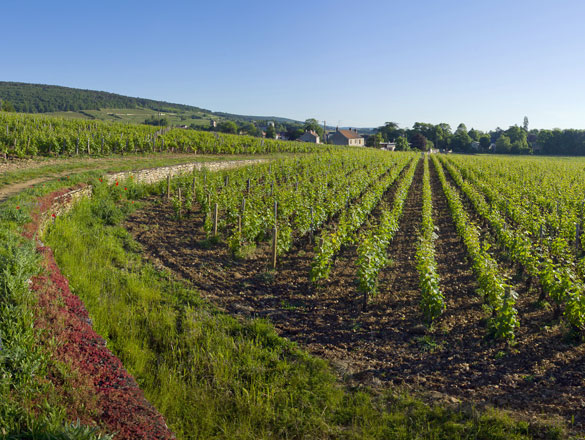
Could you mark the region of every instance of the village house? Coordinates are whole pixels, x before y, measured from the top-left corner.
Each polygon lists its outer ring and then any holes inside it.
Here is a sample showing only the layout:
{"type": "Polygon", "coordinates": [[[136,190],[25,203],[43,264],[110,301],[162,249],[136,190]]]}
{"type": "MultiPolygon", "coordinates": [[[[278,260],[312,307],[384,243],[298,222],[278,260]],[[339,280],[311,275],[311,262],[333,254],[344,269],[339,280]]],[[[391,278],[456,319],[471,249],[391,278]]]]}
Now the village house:
{"type": "Polygon", "coordinates": [[[307,131],[297,139],[298,141],[305,142],[316,143],[316,144],[320,143],[320,138],[317,132],[310,130],[311,131],[307,131]]]}
{"type": "Polygon", "coordinates": [[[365,142],[364,138],[357,133],[357,129],[351,129],[346,130],[337,128],[335,132],[331,133],[328,138],[329,143],[336,145],[364,146],[365,146],[365,142]]]}
{"type": "Polygon", "coordinates": [[[380,142],[379,145],[380,149],[387,151],[395,151],[396,145],[396,143],[394,142],[380,142]]]}

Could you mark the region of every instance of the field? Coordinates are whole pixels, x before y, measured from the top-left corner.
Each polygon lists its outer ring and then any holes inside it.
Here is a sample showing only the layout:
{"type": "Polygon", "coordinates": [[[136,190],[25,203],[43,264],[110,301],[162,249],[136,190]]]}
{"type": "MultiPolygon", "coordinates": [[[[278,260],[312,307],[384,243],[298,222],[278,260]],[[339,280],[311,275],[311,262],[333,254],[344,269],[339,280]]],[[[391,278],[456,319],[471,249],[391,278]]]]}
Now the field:
{"type": "Polygon", "coordinates": [[[129,123],[136,124],[142,124],[147,119],[152,117],[159,118],[163,117],[167,119],[170,125],[190,125],[195,124],[196,126],[208,128],[213,119],[218,123],[225,119],[218,115],[214,115],[200,111],[185,112],[178,109],[170,113],[160,112],[146,108],[112,109],[105,108],[98,110],[85,110],[82,112],[57,112],[47,113],[48,116],[83,119],[92,119],[104,121],[129,123]]]}
{"type": "MultiPolygon", "coordinates": [[[[370,168],[371,183],[355,190],[342,181],[345,177],[356,186],[367,181],[350,171],[340,180],[341,191],[331,182],[320,185],[329,193],[320,201],[329,211],[322,222],[314,221],[314,240],[306,227],[309,210],[315,215],[323,207],[305,194],[306,185],[296,183],[295,172],[264,171],[254,184],[243,212],[240,204],[247,180],[258,172],[243,174],[227,173],[229,184],[184,181],[183,193],[192,198],[190,187],[199,188],[194,205],[178,216],[177,206],[152,200],[148,207],[130,216],[125,225],[150,258],[196,286],[203,295],[232,314],[270,319],[281,335],[332,361],[341,374],[358,383],[396,385],[435,391],[435,398],[487,403],[532,414],[560,414],[580,425],[585,405],[581,392],[585,378],[583,365],[585,318],[583,235],[578,235],[583,221],[584,182],[579,177],[585,162],[548,159],[513,160],[488,157],[395,157],[375,171],[370,168]],[[273,200],[278,200],[277,238],[287,243],[278,249],[276,271],[272,267],[274,252],[270,236],[273,200]],[[264,229],[251,234],[245,230],[259,215],[264,229]],[[213,231],[215,200],[220,208],[217,236],[213,231]],[[296,201],[286,197],[290,186],[296,186],[296,201]],[[432,197],[432,209],[423,211],[423,202],[432,197]],[[229,185],[234,185],[238,200],[231,199],[229,185]],[[367,197],[377,190],[380,195],[370,204],[367,197]],[[274,191],[267,182],[280,182],[274,191]],[[338,213],[333,206],[349,206],[338,213]],[[376,189],[389,175],[393,177],[376,189]]],[[[299,162],[297,177],[306,170],[299,162]]],[[[315,184],[319,177],[304,178],[315,184]]]]}
{"type": "MultiPolygon", "coordinates": [[[[47,375],[9,377],[13,363],[1,364],[4,388],[18,390],[0,404],[0,419],[11,433],[56,430],[67,420],[77,420],[104,433],[125,432],[129,438],[141,438],[158,416],[112,415],[102,385],[70,340],[84,339],[67,325],[71,313],[61,307],[82,299],[95,328],[178,438],[582,438],[584,430],[585,272],[583,227],[585,183],[581,177],[585,161],[574,159],[433,155],[339,148],[313,153],[273,156],[264,164],[213,173],[201,171],[152,185],[138,185],[130,179],[108,187],[95,173],[72,176],[73,182],[89,179],[94,197],[80,202],[70,214],[57,216],[43,238],[71,287],[43,293],[43,285],[63,285],[58,276],[32,282],[40,297],[39,304],[16,288],[38,271],[32,249],[13,234],[30,220],[26,211],[38,197],[71,184],[62,180],[28,190],[2,204],[2,233],[8,246],[0,257],[11,264],[1,279],[16,308],[0,311],[0,330],[6,359],[16,352],[20,363],[47,375]],[[41,322],[41,344],[34,343],[32,321],[41,322]],[[38,405],[39,394],[47,396],[45,405],[38,405]],[[31,424],[30,413],[42,422],[31,424]]],[[[139,406],[140,392],[130,386],[130,402],[139,406]]],[[[52,257],[43,250],[51,274],[52,257]]],[[[149,161],[164,160],[160,152],[149,161]]],[[[122,168],[117,158],[110,168],[122,168]]],[[[105,366],[98,374],[113,374],[105,366]]]]}

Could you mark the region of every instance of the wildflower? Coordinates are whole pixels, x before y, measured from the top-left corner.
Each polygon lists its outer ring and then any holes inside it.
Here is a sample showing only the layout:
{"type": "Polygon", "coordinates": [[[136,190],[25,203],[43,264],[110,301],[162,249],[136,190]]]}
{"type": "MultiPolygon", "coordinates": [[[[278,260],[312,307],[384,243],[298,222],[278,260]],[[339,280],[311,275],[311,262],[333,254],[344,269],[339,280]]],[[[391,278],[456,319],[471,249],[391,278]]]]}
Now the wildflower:
{"type": "Polygon", "coordinates": [[[102,178],[99,178],[99,181],[102,182],[103,182],[102,178]]]}
{"type": "Polygon", "coordinates": [[[16,206],[16,209],[19,210],[20,208],[20,206],[16,206]]]}
{"type": "Polygon", "coordinates": [[[127,187],[125,187],[124,190],[127,191],[127,187]]]}
{"type": "Polygon", "coordinates": [[[117,186],[120,184],[116,181],[115,184],[117,186]]]}
{"type": "Polygon", "coordinates": [[[52,218],[55,218],[56,217],[55,213],[52,213],[52,218]]]}

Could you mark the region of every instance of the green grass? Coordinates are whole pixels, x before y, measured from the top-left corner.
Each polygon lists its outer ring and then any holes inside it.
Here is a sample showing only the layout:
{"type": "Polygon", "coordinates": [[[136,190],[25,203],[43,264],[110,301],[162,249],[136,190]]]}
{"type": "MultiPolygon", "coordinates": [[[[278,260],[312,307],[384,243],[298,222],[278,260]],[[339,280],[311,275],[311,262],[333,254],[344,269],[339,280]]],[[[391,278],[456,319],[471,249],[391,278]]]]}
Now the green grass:
{"type": "Polygon", "coordinates": [[[75,158],[63,158],[49,164],[41,165],[46,159],[38,160],[39,166],[19,169],[7,172],[0,172],[0,188],[12,184],[22,182],[36,178],[53,177],[69,172],[73,174],[91,170],[97,173],[103,174],[109,172],[116,172],[197,162],[274,158],[286,156],[286,152],[273,155],[195,155],[159,154],[149,155],[133,154],[123,156],[117,155],[98,158],[89,158],[85,157],[75,158]]]}
{"type": "MultiPolygon", "coordinates": [[[[218,311],[201,299],[197,292],[143,261],[138,244],[118,223],[136,204],[130,205],[120,188],[99,185],[92,200],[83,200],[69,215],[58,219],[45,238],[54,251],[61,269],[69,279],[72,289],[86,304],[98,332],[108,340],[108,345],[135,377],[148,398],[163,414],[179,438],[191,439],[328,438],[353,439],[494,439],[563,438],[562,429],[554,427],[535,428],[527,423],[515,421],[500,412],[467,412],[427,405],[409,396],[392,391],[374,392],[366,388],[350,389],[336,377],[326,362],[310,355],[291,342],[278,336],[270,324],[261,320],[239,320],[218,311]]],[[[132,187],[129,192],[137,200],[144,195],[144,187],[132,187]]]]}
{"type": "MultiPolygon", "coordinates": [[[[73,394],[70,380],[74,379],[68,366],[53,359],[53,343],[42,338],[40,331],[34,326],[37,298],[29,288],[29,279],[42,271],[41,260],[35,249],[35,243],[21,236],[21,226],[30,221],[30,212],[40,191],[38,187],[19,195],[8,204],[0,206],[0,295],[0,439],[86,439],[109,438],[100,435],[93,429],[80,426],[67,419],[67,407],[73,394]],[[59,390],[47,377],[50,371],[54,378],[57,373],[61,382],[59,390]],[[42,339],[48,344],[41,344],[42,339]]],[[[52,191],[66,182],[51,182],[44,191],[52,191]]]]}

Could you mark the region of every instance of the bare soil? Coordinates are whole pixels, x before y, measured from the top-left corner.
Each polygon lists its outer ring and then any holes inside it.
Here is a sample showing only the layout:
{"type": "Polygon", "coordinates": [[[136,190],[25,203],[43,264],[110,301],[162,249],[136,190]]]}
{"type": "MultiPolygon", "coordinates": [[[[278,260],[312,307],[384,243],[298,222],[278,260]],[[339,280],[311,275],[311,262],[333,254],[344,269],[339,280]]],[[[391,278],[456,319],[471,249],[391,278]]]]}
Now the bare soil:
{"type": "MultiPolygon", "coordinates": [[[[269,270],[269,243],[262,244],[250,258],[236,260],[222,243],[214,244],[205,237],[202,215],[197,205],[185,220],[176,220],[171,206],[154,198],[127,220],[126,227],[143,247],[145,256],[157,266],[169,269],[198,288],[202,295],[221,308],[236,315],[269,319],[281,335],[297,342],[312,353],[327,358],[347,381],[377,386],[398,385],[423,394],[430,399],[453,404],[466,402],[482,407],[487,405],[510,409],[524,417],[560,416],[570,421],[573,416],[576,429],[582,429],[585,422],[585,343],[568,339],[566,330],[554,317],[551,309],[538,303],[538,293],[529,290],[525,282],[519,279],[516,289],[520,295],[517,306],[522,323],[513,346],[490,339],[486,327],[486,317],[464,246],[458,236],[435,169],[431,166],[434,214],[438,237],[436,244],[438,268],[447,307],[445,314],[430,328],[425,325],[419,307],[420,293],[414,256],[422,205],[422,162],[419,162],[414,181],[407,198],[400,228],[388,251],[392,264],[381,273],[379,294],[369,302],[366,312],[362,310],[362,299],[356,288],[355,246],[347,246],[337,258],[329,281],[314,287],[308,278],[314,247],[304,239],[296,244],[293,250],[279,260],[277,271],[269,270]]],[[[391,189],[384,198],[383,203],[390,204],[394,193],[391,189]]],[[[503,264],[502,269],[510,272],[514,269],[503,264]]]]}

